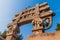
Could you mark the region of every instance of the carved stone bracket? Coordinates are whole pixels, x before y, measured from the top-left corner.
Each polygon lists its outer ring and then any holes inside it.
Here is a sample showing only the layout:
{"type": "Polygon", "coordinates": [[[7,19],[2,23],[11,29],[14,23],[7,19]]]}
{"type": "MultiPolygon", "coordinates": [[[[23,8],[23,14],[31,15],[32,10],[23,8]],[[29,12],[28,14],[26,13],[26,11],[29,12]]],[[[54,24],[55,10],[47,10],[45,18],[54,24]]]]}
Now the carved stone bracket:
{"type": "MultiPolygon", "coordinates": [[[[22,24],[32,23],[34,26],[32,30],[33,33],[32,36],[35,35],[41,34],[44,33],[45,29],[49,29],[51,27],[52,23],[52,17],[54,16],[52,11],[50,9],[47,3],[46,2],[42,4],[38,4],[34,7],[27,9],[23,10],[20,14],[16,14],[14,20],[13,18],[13,22],[8,25],[8,30],[6,40],[16,40],[16,36],[19,32],[19,26],[24,25],[22,24]]],[[[30,40],[30,39],[29,38],[29,40],[30,40]]]]}

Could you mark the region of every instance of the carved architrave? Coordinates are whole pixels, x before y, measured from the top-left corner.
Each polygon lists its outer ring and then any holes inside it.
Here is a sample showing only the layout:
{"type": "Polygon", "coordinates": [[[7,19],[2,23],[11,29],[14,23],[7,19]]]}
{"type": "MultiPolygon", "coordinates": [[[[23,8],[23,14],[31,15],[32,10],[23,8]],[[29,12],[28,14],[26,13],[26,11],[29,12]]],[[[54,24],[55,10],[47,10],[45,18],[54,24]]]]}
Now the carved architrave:
{"type": "MultiPolygon", "coordinates": [[[[19,26],[23,25],[23,24],[32,23],[34,26],[32,30],[33,33],[32,35],[32,37],[36,36],[40,34],[40,35],[43,34],[45,29],[49,29],[51,27],[52,24],[52,18],[54,15],[53,12],[50,9],[48,5],[46,2],[42,4],[38,4],[36,6],[28,9],[23,10],[20,14],[16,14],[14,19],[13,19],[13,22],[11,23],[11,25],[8,26],[8,32],[7,32],[7,37],[6,37],[6,40],[16,40],[16,35],[19,33],[19,26]],[[46,24],[45,26],[44,24],[46,24]],[[44,20],[46,20],[44,21],[44,20]],[[46,21],[46,22],[45,21],[46,21]],[[44,23],[45,22],[45,23],[44,23]]],[[[28,39],[28,40],[32,40],[32,39],[28,39]]],[[[30,38],[30,35],[29,38],[30,38]]]]}

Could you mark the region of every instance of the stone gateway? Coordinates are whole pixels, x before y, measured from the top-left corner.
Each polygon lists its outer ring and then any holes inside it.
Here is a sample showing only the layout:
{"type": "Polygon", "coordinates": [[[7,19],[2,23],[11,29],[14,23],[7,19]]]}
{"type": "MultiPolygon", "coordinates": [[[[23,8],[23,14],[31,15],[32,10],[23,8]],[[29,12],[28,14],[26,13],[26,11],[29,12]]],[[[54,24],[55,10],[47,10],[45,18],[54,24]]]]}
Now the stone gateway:
{"type": "Polygon", "coordinates": [[[8,24],[8,31],[6,35],[7,35],[6,40],[16,40],[16,36],[19,32],[19,26],[24,25],[22,24],[32,23],[34,26],[32,30],[33,33],[31,34],[33,35],[29,35],[27,39],[28,40],[60,40],[60,32],[58,30],[55,34],[55,32],[49,33],[45,33],[45,30],[49,29],[51,27],[52,23],[52,21],[54,14],[50,9],[46,1],[45,3],[41,4],[36,4],[36,6],[31,8],[25,9],[20,13],[16,14],[14,19],[12,20],[13,22],[8,24]]]}

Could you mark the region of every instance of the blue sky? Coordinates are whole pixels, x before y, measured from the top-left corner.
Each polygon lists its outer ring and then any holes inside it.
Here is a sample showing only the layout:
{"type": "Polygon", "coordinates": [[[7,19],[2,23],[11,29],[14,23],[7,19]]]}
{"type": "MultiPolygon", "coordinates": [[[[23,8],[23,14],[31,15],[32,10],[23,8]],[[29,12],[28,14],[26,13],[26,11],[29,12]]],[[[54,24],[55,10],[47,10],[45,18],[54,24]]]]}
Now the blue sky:
{"type": "MultiPolygon", "coordinates": [[[[53,22],[52,29],[51,27],[48,31],[47,29],[46,32],[54,32],[56,28],[56,24],[59,23],[60,23],[60,1],[58,0],[0,0],[0,31],[3,32],[5,30],[7,30],[7,24],[12,22],[12,18],[13,19],[15,14],[22,11],[23,9],[28,7],[29,5],[31,7],[36,5],[37,3],[41,3],[40,4],[44,2],[48,2],[48,6],[49,5],[51,10],[56,14],[53,18],[53,22]]],[[[32,33],[31,30],[33,26],[33,25],[29,23],[30,24],[22,25],[20,29],[21,29],[21,33],[23,36],[23,40],[26,40],[27,35],[32,33]]]]}

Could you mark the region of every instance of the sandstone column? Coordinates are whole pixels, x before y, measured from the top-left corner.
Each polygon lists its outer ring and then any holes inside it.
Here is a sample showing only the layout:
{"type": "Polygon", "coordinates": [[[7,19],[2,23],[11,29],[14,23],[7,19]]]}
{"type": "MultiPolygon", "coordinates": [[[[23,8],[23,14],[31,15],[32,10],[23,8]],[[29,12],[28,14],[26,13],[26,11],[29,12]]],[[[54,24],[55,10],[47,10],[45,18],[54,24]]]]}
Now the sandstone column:
{"type": "Polygon", "coordinates": [[[10,25],[9,23],[8,30],[6,40],[16,40],[16,36],[18,29],[17,23],[11,23],[10,25]]]}

